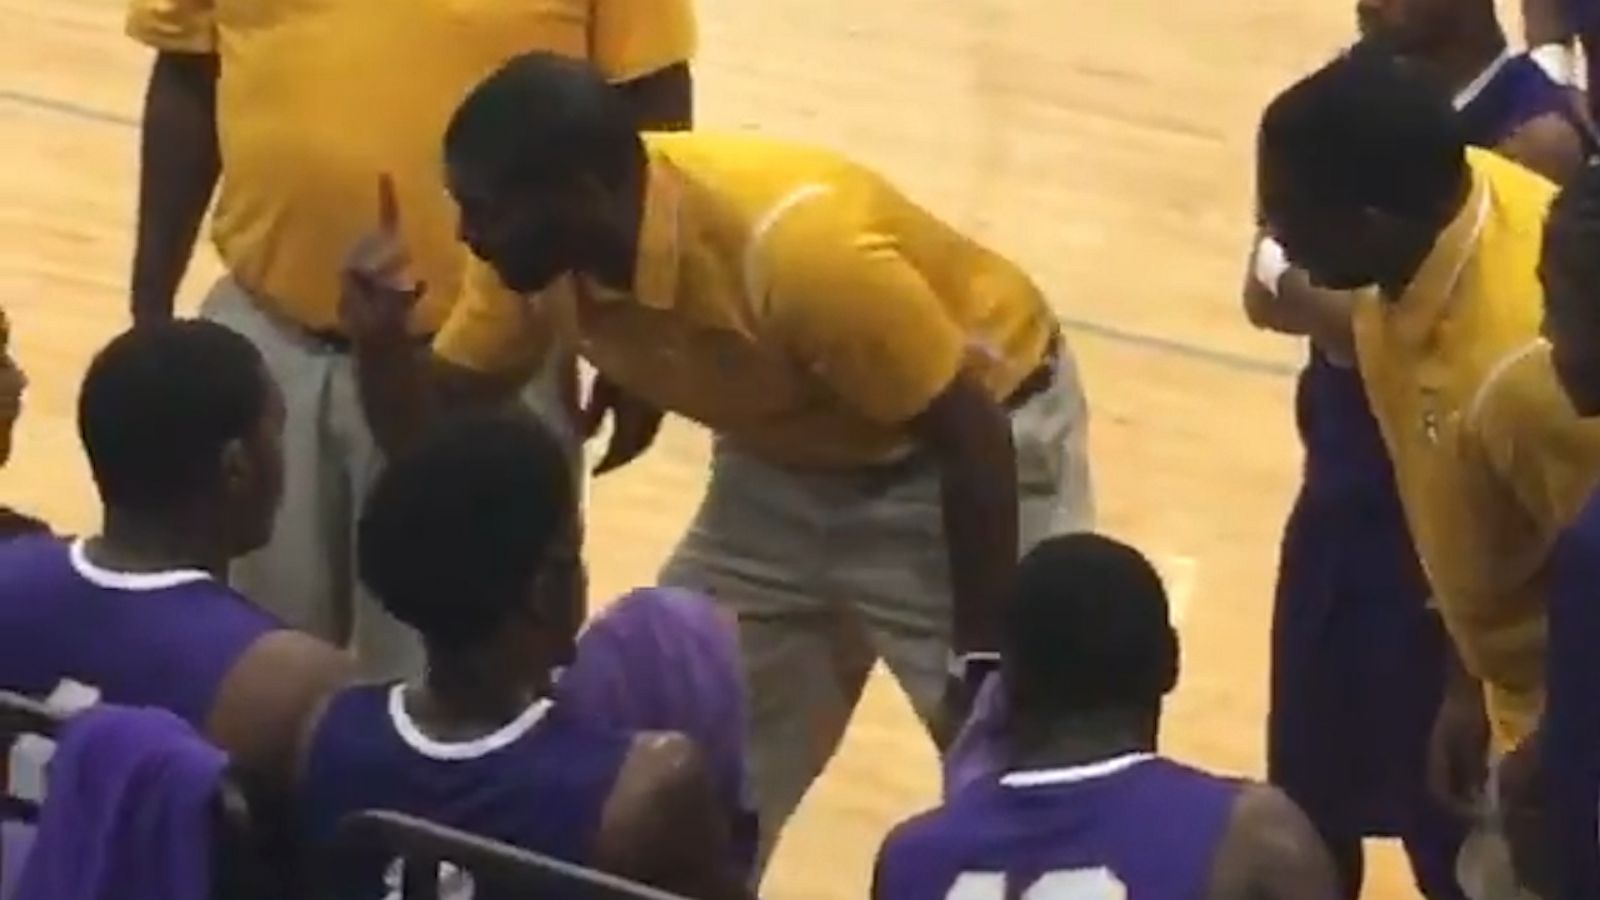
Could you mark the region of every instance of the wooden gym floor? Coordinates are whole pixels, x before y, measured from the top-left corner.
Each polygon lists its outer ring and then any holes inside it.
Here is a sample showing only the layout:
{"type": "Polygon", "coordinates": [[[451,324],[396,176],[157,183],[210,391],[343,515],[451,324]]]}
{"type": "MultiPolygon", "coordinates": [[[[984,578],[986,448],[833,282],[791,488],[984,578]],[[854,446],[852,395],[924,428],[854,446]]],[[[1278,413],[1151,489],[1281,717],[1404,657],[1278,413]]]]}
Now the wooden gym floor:
{"type": "MultiPolygon", "coordinates": [[[[1249,218],[1253,125],[1260,106],[1280,87],[1329,56],[1351,33],[1352,0],[1278,0],[1038,2],[1034,0],[700,0],[704,39],[698,74],[701,124],[706,128],[758,130],[832,145],[875,165],[936,210],[1026,264],[1050,290],[1082,367],[1094,415],[1093,457],[1104,528],[1156,554],[1181,605],[1186,671],[1167,718],[1166,747],[1176,754],[1231,773],[1261,772],[1269,610],[1278,536],[1300,463],[1291,421],[1292,376],[1301,348],[1251,331],[1235,308],[1249,218]]],[[[0,0],[0,16],[13,24],[0,59],[0,300],[13,316],[18,356],[32,378],[16,458],[0,479],[0,496],[69,530],[94,528],[94,502],[71,419],[77,384],[89,353],[123,325],[135,190],[136,124],[149,55],[121,36],[119,0],[0,0]]],[[[934,757],[892,683],[881,678],[870,692],[843,751],[794,823],[769,878],[767,896],[784,900],[863,897],[876,844],[890,824],[935,800],[934,757]]],[[[697,502],[707,444],[701,431],[675,422],[647,459],[594,485],[589,547],[597,598],[649,581],[697,502]]],[[[1367,898],[1414,897],[1398,854],[1385,849],[1373,865],[1367,898]]],[[[217,270],[207,250],[187,283],[184,302],[193,304],[217,270]]]]}

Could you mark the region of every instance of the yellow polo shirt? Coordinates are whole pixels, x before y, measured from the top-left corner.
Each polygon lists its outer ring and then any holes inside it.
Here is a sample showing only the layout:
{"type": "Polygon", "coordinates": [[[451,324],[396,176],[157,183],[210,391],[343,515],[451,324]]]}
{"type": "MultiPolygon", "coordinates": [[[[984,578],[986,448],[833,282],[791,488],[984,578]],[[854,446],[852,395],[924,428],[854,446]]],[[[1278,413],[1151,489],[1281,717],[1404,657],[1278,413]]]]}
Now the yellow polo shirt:
{"type": "MultiPolygon", "coordinates": [[[[1484,682],[1498,745],[1503,748],[1521,739],[1536,720],[1542,681],[1543,564],[1561,517],[1553,504],[1530,505],[1517,485],[1545,479],[1552,450],[1533,434],[1515,431],[1518,420],[1495,411],[1497,392],[1490,388],[1508,372],[1508,360],[1537,337],[1542,315],[1542,293],[1536,274],[1544,216],[1556,188],[1539,176],[1486,152],[1469,150],[1472,192],[1400,299],[1392,303],[1369,293],[1358,300],[1354,320],[1357,356],[1370,401],[1393,462],[1401,500],[1441,615],[1469,670],[1484,682]]],[[[1572,416],[1552,406],[1534,415],[1572,416]]]]}
{"type": "Polygon", "coordinates": [[[223,173],[211,227],[217,250],[237,281],[285,316],[312,329],[336,328],[339,267],[353,242],[375,226],[378,173],[393,174],[403,215],[402,228],[419,277],[429,286],[414,324],[419,331],[436,331],[461,288],[463,255],[456,237],[456,210],[443,185],[442,133],[464,95],[503,62],[524,51],[543,50],[591,60],[614,81],[630,80],[688,59],[696,40],[691,0],[131,0],[126,26],[133,37],[159,50],[218,54],[222,63],[217,100],[223,173]]]}
{"type": "Polygon", "coordinates": [[[538,318],[574,310],[580,352],[608,377],[648,401],[695,420],[767,460],[802,467],[840,467],[888,461],[910,448],[907,426],[966,366],[977,373],[998,399],[1007,396],[1041,363],[1057,324],[1040,291],[1019,268],[917,207],[878,175],[829,152],[756,137],[695,134],[647,136],[650,171],[634,290],[621,293],[570,277],[531,304],[497,291],[469,292],[435,342],[436,352],[450,363],[488,373],[532,364],[543,327],[538,318]]]}

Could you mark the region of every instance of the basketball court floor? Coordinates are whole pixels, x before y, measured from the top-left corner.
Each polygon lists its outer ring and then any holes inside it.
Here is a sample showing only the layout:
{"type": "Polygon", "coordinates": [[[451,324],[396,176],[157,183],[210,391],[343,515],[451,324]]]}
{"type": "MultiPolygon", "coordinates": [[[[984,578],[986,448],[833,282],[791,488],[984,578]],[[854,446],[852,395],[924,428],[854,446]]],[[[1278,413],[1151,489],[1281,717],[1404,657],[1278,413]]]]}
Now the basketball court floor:
{"type": "MultiPolygon", "coordinates": [[[[1279,533],[1300,464],[1292,426],[1292,377],[1303,350],[1290,342],[1251,332],[1236,305],[1250,223],[1253,128],[1258,111],[1277,89],[1330,56],[1352,32],[1353,0],[874,0],[699,0],[704,48],[697,67],[700,124],[706,128],[752,130],[831,145],[879,168],[917,198],[1025,264],[1049,290],[1083,369],[1093,413],[1093,457],[1103,528],[1157,556],[1181,612],[1186,668],[1164,728],[1167,751],[1227,772],[1261,772],[1270,598],[1279,533]]],[[[149,55],[122,36],[119,0],[0,0],[6,40],[0,43],[0,299],[13,318],[17,353],[31,378],[15,462],[0,477],[0,496],[71,531],[94,527],[94,498],[72,425],[76,387],[90,352],[124,325],[136,182],[137,122],[149,55]]],[[[781,900],[839,900],[864,896],[876,844],[890,824],[935,800],[934,757],[892,681],[879,678],[853,725],[847,745],[792,826],[770,876],[767,896],[781,900]]],[[[701,430],[675,421],[645,460],[593,484],[588,548],[596,598],[649,582],[698,501],[708,444],[701,430]]],[[[1414,897],[1398,854],[1384,850],[1374,864],[1367,898],[1414,897]]],[[[218,269],[206,250],[182,295],[191,308],[218,269]]]]}

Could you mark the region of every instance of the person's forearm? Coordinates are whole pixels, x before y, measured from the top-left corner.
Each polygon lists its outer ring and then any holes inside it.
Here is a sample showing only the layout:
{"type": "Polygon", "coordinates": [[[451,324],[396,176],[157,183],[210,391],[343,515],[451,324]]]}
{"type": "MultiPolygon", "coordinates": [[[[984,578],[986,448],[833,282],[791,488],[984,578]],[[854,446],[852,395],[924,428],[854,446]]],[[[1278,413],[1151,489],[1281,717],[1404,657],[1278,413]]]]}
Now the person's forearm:
{"type": "Polygon", "coordinates": [[[177,290],[191,257],[195,240],[220,172],[216,114],[217,56],[163,52],[156,57],[147,90],[142,131],[138,222],[131,285],[131,311],[135,322],[170,319],[177,290]]]}
{"type": "Polygon", "coordinates": [[[1009,422],[1004,408],[994,404],[991,420],[970,430],[942,452],[941,460],[942,512],[952,589],[953,615],[952,649],[957,653],[998,650],[1001,627],[1001,593],[1018,559],[1018,498],[1016,466],[1009,422]]]}
{"type": "Polygon", "coordinates": [[[620,85],[635,113],[640,129],[648,131],[676,131],[689,129],[693,122],[693,80],[689,63],[680,63],[620,85]]]}
{"type": "Polygon", "coordinates": [[[355,355],[361,403],[371,432],[385,455],[391,458],[411,444],[425,429],[434,416],[438,404],[437,391],[431,376],[431,355],[425,348],[405,339],[357,343],[355,355]]]}

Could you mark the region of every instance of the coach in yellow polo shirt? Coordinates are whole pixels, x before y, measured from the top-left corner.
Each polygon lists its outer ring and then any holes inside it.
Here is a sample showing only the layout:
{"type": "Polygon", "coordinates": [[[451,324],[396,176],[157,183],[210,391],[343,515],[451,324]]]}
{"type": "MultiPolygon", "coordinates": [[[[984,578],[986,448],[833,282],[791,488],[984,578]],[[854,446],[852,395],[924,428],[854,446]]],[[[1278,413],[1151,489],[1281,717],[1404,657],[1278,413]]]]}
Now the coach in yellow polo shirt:
{"type": "Polygon", "coordinates": [[[1585,497],[1600,471],[1600,432],[1565,403],[1536,341],[1542,313],[1537,267],[1543,219],[1555,189],[1548,182],[1509,161],[1463,146],[1446,98],[1395,65],[1391,56],[1357,49],[1277,97],[1264,116],[1260,140],[1260,192],[1267,222],[1288,253],[1321,286],[1337,289],[1371,288],[1357,301],[1353,315],[1322,325],[1353,340],[1363,381],[1393,462],[1403,507],[1436,599],[1466,672],[1483,683],[1483,694],[1457,689],[1445,704],[1435,734],[1435,786],[1462,796],[1482,769],[1484,698],[1496,750],[1510,750],[1535,728],[1541,702],[1546,572],[1552,541],[1585,497]]]}
{"type": "MultiPolygon", "coordinates": [[[[536,53],[503,67],[467,99],[447,131],[446,160],[468,243],[522,299],[487,293],[460,305],[435,342],[436,367],[457,392],[487,393],[535,356],[545,312],[576,322],[580,350],[597,368],[627,421],[640,404],[684,415],[711,428],[718,436],[707,497],[664,573],[666,583],[704,589],[739,615],[753,707],[752,773],[767,847],[834,750],[875,657],[884,658],[926,722],[996,660],[996,600],[1018,553],[1046,535],[1091,525],[1085,444],[1086,412],[1074,367],[1045,299],[1021,270],[911,203],[882,178],[832,153],[759,137],[639,134],[591,67],[536,53]]],[[[406,296],[390,286],[404,260],[391,232],[359,249],[351,268],[351,307],[373,428],[392,442],[405,440],[419,403],[399,327],[406,296]]]]}
{"type": "MultiPolygon", "coordinates": [[[[346,343],[338,321],[339,270],[346,250],[371,224],[372,172],[390,172],[408,212],[405,236],[426,291],[408,326],[418,337],[436,333],[462,289],[464,252],[456,239],[457,213],[444,188],[439,145],[448,117],[471,87],[508,58],[535,48],[591,61],[629,96],[640,119],[656,127],[680,127],[690,117],[688,60],[695,37],[689,0],[296,0],[131,0],[129,33],[157,50],[145,111],[140,213],[131,302],[136,322],[167,318],[220,170],[212,237],[229,274],[207,297],[202,314],[235,328],[258,345],[283,388],[287,406],[285,500],[271,544],[236,567],[231,578],[244,592],[298,626],[340,643],[352,641],[368,675],[403,675],[421,662],[414,639],[356,587],[351,569],[353,520],[380,457],[359,413],[346,343]]],[[[559,426],[563,408],[547,377],[526,398],[559,426]]]]}

